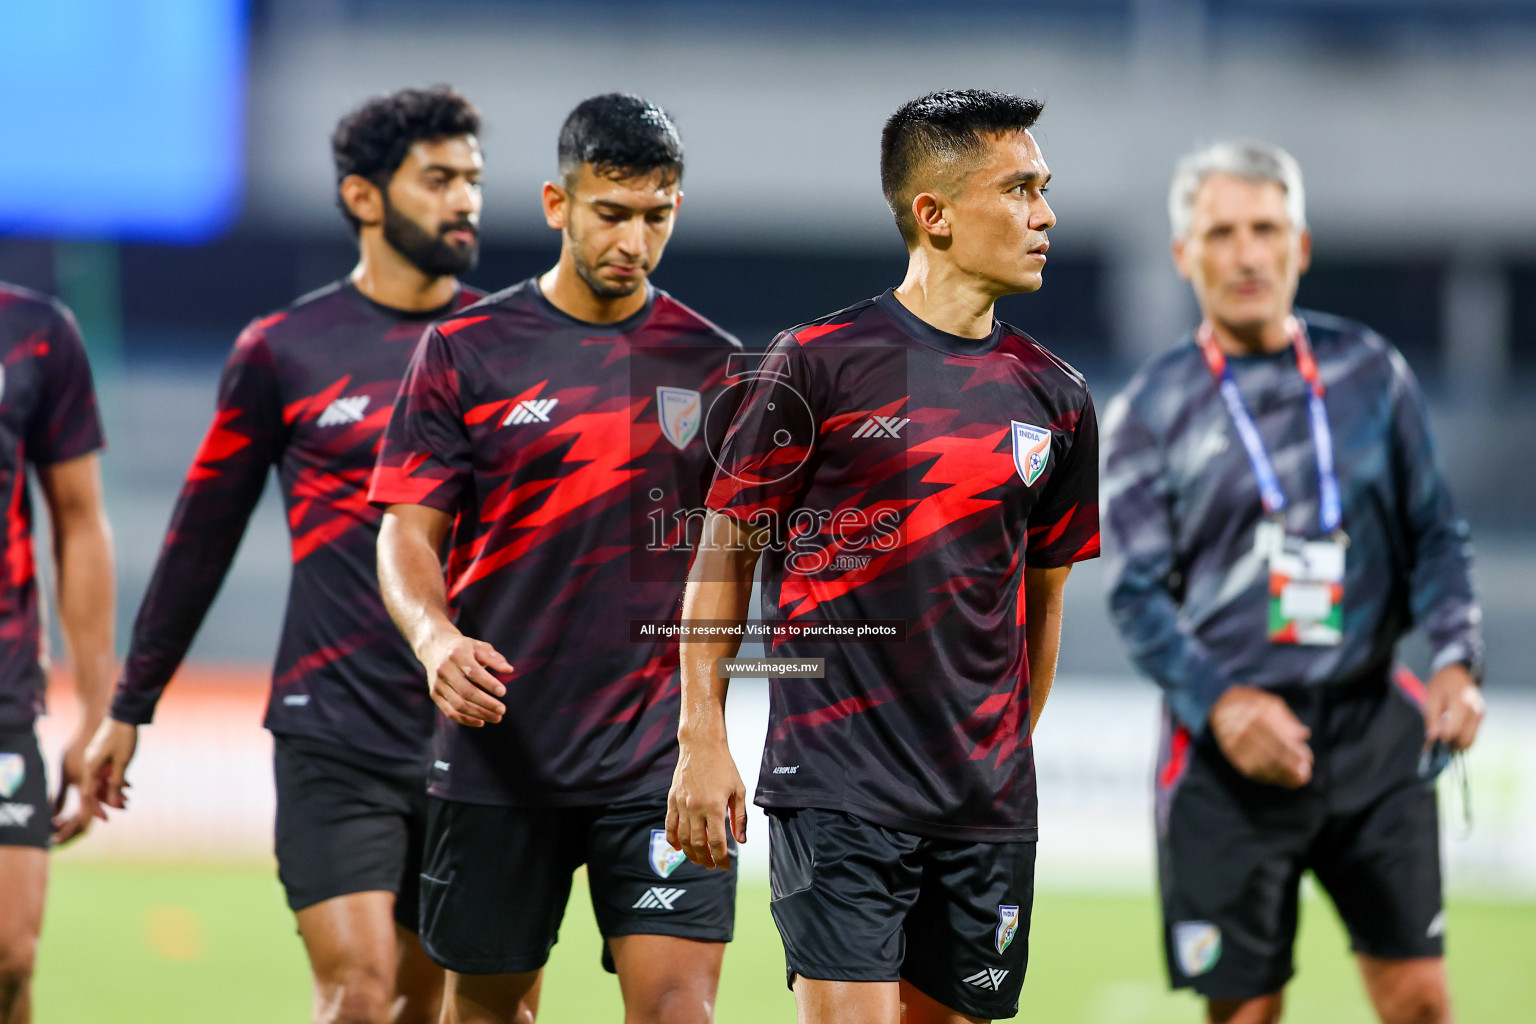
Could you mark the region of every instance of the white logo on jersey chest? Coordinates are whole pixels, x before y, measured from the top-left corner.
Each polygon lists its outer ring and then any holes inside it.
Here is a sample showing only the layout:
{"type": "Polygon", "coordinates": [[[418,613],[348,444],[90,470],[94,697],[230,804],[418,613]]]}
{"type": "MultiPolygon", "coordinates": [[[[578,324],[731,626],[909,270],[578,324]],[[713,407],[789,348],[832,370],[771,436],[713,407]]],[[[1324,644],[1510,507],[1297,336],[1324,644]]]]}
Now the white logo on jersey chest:
{"type": "Polygon", "coordinates": [[[910,422],[910,418],[895,416],[871,415],[851,436],[855,438],[872,437],[900,438],[902,429],[910,422]]]}
{"type": "Polygon", "coordinates": [[[550,423],[550,415],[559,402],[557,398],[547,399],[528,399],[517,403],[504,420],[502,426],[515,425],[539,422],[550,423]]]}
{"type": "Polygon", "coordinates": [[[371,400],[370,396],[363,395],[338,398],[329,404],[317,421],[317,427],[325,427],[345,425],[361,422],[371,400]]]}

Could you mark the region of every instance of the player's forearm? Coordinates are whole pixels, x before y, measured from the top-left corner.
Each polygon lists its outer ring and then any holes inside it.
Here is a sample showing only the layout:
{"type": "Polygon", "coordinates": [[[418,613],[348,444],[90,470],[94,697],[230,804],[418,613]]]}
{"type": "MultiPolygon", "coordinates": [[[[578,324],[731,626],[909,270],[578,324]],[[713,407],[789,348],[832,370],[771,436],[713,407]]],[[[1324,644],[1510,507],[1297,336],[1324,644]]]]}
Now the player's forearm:
{"type": "MultiPolygon", "coordinates": [[[[758,555],[733,519],[711,514],[706,536],[716,542],[703,544],[696,554],[684,595],[683,623],[708,621],[737,625],[748,618],[753,574],[758,555]]],[[[733,657],[741,645],[736,640],[685,640],[680,643],[681,683],[680,740],[724,738],[724,711],[729,681],[717,675],[718,659],[733,657]]]]}
{"type": "Polygon", "coordinates": [[[378,538],[377,554],[380,589],[385,606],[402,635],[420,658],[433,640],[447,632],[457,632],[448,611],[445,580],[439,556],[441,537],[434,538],[422,524],[408,520],[394,507],[385,513],[378,538]]]}
{"type": "Polygon", "coordinates": [[[118,689],[111,702],[111,718],[129,724],[146,724],[151,720],[160,697],[181,664],[229,572],[250,519],[264,489],[269,463],[257,453],[255,443],[240,448],[235,454],[215,462],[199,454],[188,471],[147,588],[136,615],[118,689]]]}
{"type": "Polygon", "coordinates": [[[93,454],[39,467],[39,479],[46,501],[52,530],[58,613],[82,709],[81,731],[93,731],[105,713],[112,677],[114,606],[114,578],[111,536],[104,509],[98,457],[93,454]]]}
{"type": "Polygon", "coordinates": [[[1229,685],[1229,680],[1205,645],[1190,631],[1180,627],[1178,605],[1162,581],[1142,566],[1126,565],[1115,575],[1108,600],[1111,615],[1135,665],[1159,686],[1175,716],[1196,734],[1203,732],[1210,709],[1229,685]]]}
{"type": "Polygon", "coordinates": [[[1067,567],[1047,569],[1025,568],[1026,632],[1027,653],[1030,675],[1031,733],[1038,722],[1054,682],[1059,652],[1063,607],[1064,586],[1071,569],[1067,567]]]}
{"type": "Polygon", "coordinates": [[[81,731],[91,733],[106,714],[112,686],[115,601],[115,581],[113,548],[109,525],[99,505],[66,513],[55,525],[56,537],[54,547],[59,618],[82,711],[81,731]]]}
{"type": "Polygon", "coordinates": [[[1465,523],[1453,520],[1441,524],[1427,535],[1416,537],[1415,566],[1410,578],[1410,604],[1415,621],[1430,640],[1433,669],[1460,662],[1473,666],[1481,666],[1484,652],[1480,612],[1472,581],[1472,558],[1465,523]]]}

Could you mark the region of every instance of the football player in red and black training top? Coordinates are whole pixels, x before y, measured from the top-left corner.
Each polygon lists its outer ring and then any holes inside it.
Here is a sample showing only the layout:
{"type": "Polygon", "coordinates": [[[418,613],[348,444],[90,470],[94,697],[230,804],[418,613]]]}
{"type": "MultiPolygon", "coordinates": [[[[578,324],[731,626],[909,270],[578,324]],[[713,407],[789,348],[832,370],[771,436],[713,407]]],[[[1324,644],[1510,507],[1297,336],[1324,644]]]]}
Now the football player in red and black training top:
{"type": "Polygon", "coordinates": [[[89,825],[94,809],[90,788],[82,786],[79,813],[51,817],[44,768],[33,727],[43,708],[47,663],[34,561],[28,467],[35,469],[49,513],[57,589],[56,604],[80,706],[80,726],[66,750],[56,806],[62,811],[66,789],[81,784],[86,745],[105,714],[113,673],[114,570],[110,533],[103,507],[98,455],[103,435],[90,369],[73,316],[60,302],[0,282],[0,497],[5,503],[5,529],[0,568],[0,1024],[23,1024],[30,1020],[30,983],[43,913],[49,846],[77,837],[89,825]]]}
{"type": "Polygon", "coordinates": [[[425,815],[425,768],[433,712],[410,650],[390,623],[378,593],[374,546],[380,515],[367,501],[367,486],[392,404],[416,341],[430,321],[480,298],[456,280],[477,258],[481,166],[478,111],[448,88],[405,90],[370,100],[338,122],[332,141],[341,212],[358,235],[360,258],[351,275],[251,324],[239,337],[223,371],[215,418],[190,468],[138,618],[110,717],[92,747],[89,766],[108,806],[123,807],[123,780],[138,734],[183,658],[230,565],[271,468],[276,467],[287,508],[294,568],[265,724],[275,737],[276,849],[280,876],[311,960],[315,1021],[436,1021],[443,976],[422,954],[417,939],[417,893],[425,815]]]}
{"type": "Polygon", "coordinates": [[[449,972],[444,1021],[528,1021],[536,1010],[538,982],[564,913],[574,870],[585,862],[607,968],[618,973],[629,1022],[711,1020],[724,946],[732,934],[735,878],[695,867],[664,843],[665,795],[677,752],[678,671],[675,639],[631,641],[630,622],[675,620],[692,545],[667,523],[698,524],[719,438],[731,414],[726,375],[738,342],[648,281],[675,226],[684,155],[675,126],[663,110],[635,96],[611,94],[585,100],[568,116],[558,139],[560,181],[543,186],[545,219],[563,234],[557,266],[432,327],[417,349],[389,426],[370,497],[388,507],[379,540],[379,572],[386,603],[423,665],[441,716],[434,742],[422,916],[424,949],[449,972]]]}
{"type": "MultiPolygon", "coordinates": [[[[1098,554],[1096,420],[1084,378],[1030,337],[993,316],[996,298],[1040,289],[1053,214],[1043,194],[1050,174],[1030,130],[1042,107],[1035,101],[990,92],[954,91],[928,95],[902,106],[884,126],[881,169],[884,191],[911,255],[906,279],[895,289],[777,337],[728,433],[685,599],[684,621],[745,619],[755,563],[763,561],[762,616],[777,631],[770,655],[825,660],[816,678],[770,678],[770,723],[756,800],[769,812],[772,901],[802,1022],[975,1020],[1014,1016],[1025,967],[1035,856],[1037,799],[1030,738],[1054,679],[1063,589],[1071,564],[1098,554]],[[833,642],[833,629],[896,627],[898,642],[833,642]]],[[[733,654],[732,643],[684,641],[679,765],[669,798],[668,835],[696,864],[724,866],[729,836],[745,838],[745,789],[726,745],[723,714],[727,681],[717,677],[717,659],[733,654]]]]}

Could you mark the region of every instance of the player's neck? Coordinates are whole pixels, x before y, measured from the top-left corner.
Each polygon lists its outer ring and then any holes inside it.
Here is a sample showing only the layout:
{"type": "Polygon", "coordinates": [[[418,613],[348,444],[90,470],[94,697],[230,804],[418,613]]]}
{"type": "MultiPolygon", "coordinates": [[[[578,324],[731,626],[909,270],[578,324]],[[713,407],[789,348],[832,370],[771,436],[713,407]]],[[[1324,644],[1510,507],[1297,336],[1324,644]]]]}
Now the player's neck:
{"type": "Polygon", "coordinates": [[[408,312],[422,312],[443,307],[452,301],[457,292],[457,279],[452,276],[433,276],[424,273],[385,241],[365,238],[361,244],[359,262],[351,273],[350,280],[365,297],[381,305],[408,312]]]}
{"type": "Polygon", "coordinates": [[[1240,356],[1262,355],[1282,351],[1292,343],[1288,327],[1290,315],[1288,310],[1285,315],[1255,324],[1236,325],[1225,323],[1218,318],[1207,315],[1203,321],[1212,327],[1212,336],[1218,348],[1227,355],[1240,356]]]}
{"type": "Polygon", "coordinates": [[[638,313],[646,305],[649,290],[644,284],[631,294],[623,296],[607,297],[597,294],[578,273],[568,253],[563,252],[560,261],[538,279],[538,285],[545,298],[561,312],[578,320],[596,324],[608,324],[620,322],[638,313]]]}
{"type": "Polygon", "coordinates": [[[996,296],[983,289],[975,279],[947,265],[930,259],[922,249],[912,251],[906,278],[895,290],[895,297],[909,312],[936,329],[961,337],[979,339],[990,335],[994,325],[993,308],[996,296]]]}

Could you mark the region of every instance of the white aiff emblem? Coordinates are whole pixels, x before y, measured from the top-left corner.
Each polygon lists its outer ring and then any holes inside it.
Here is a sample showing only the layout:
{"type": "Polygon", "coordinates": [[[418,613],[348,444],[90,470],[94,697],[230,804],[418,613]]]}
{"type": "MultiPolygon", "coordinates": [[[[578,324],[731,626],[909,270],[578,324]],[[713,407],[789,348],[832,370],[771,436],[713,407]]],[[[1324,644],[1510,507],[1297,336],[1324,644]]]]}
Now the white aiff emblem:
{"type": "Polygon", "coordinates": [[[0,799],[9,799],[18,791],[26,776],[25,760],[22,754],[13,752],[8,752],[0,755],[0,799]]]}
{"type": "Polygon", "coordinates": [[[665,831],[661,829],[653,829],[651,833],[649,853],[649,863],[655,873],[662,878],[668,878],[686,859],[686,854],[682,851],[673,849],[667,840],[665,831]]]}
{"type": "Polygon", "coordinates": [[[1048,461],[1052,436],[1050,430],[1017,421],[1012,421],[1012,438],[1014,463],[1019,474],[1026,486],[1031,486],[1038,480],[1048,461]]]}
{"type": "Polygon", "coordinates": [[[1220,958],[1222,947],[1221,935],[1218,925],[1205,921],[1188,921],[1175,923],[1172,930],[1176,956],[1181,970],[1188,977],[1195,977],[1210,971],[1220,958]]]}
{"type": "Polygon", "coordinates": [[[999,905],[999,921],[995,935],[996,950],[1000,954],[1006,950],[1015,938],[1019,922],[1019,906],[1005,906],[999,905]]]}
{"type": "Polygon", "coordinates": [[[660,423],[664,435],[677,449],[684,449],[696,435],[702,421],[702,401],[699,391],[682,388],[659,386],[657,390],[657,406],[660,423]]]}

